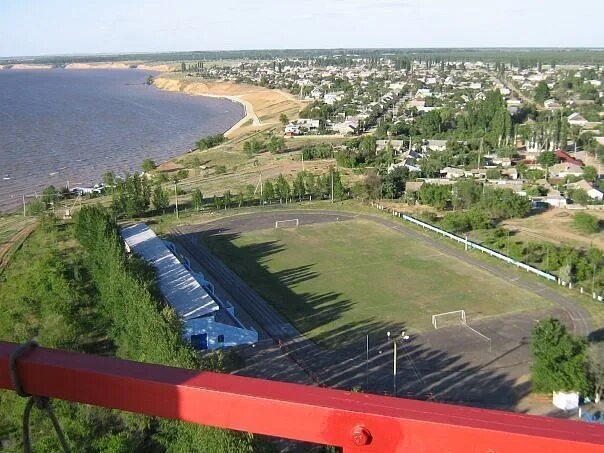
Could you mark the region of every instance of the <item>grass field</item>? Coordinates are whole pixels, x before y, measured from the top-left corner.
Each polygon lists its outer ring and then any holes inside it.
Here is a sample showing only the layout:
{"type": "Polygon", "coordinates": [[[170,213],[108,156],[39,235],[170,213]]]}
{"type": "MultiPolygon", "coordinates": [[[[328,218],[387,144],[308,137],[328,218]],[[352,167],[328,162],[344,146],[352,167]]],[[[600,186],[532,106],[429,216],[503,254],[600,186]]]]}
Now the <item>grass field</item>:
{"type": "Polygon", "coordinates": [[[491,276],[482,270],[468,265],[373,222],[357,220],[338,223],[309,225],[294,229],[269,229],[230,235],[202,236],[202,241],[253,288],[271,303],[303,333],[326,346],[341,346],[357,341],[367,333],[382,329],[421,331],[431,328],[431,314],[464,308],[470,321],[502,314],[546,308],[551,305],[548,301],[509,283],[491,276]]]}

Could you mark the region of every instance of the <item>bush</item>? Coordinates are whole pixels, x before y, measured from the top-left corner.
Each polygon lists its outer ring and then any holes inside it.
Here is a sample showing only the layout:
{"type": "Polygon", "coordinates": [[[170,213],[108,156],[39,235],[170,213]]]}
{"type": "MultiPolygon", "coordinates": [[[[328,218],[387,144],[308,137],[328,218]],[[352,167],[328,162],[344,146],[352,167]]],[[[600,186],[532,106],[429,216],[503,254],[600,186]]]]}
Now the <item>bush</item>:
{"type": "Polygon", "coordinates": [[[176,174],[176,176],[179,180],[186,179],[189,175],[189,171],[185,169],[180,169],[176,174]]]}
{"type": "Polygon", "coordinates": [[[226,141],[226,137],[222,134],[215,134],[217,135],[212,135],[201,139],[196,142],[196,147],[200,150],[205,150],[211,148],[220,144],[226,141]]]}
{"type": "Polygon", "coordinates": [[[226,166],[222,165],[217,165],[215,168],[215,173],[218,174],[223,174],[227,172],[226,166]]]}
{"type": "Polygon", "coordinates": [[[573,226],[581,232],[585,234],[591,234],[598,233],[600,229],[599,219],[595,216],[584,212],[579,212],[573,216],[573,226]]]}
{"type": "Polygon", "coordinates": [[[151,171],[157,167],[157,164],[151,159],[145,159],[142,164],[141,167],[144,172],[148,172],[151,171]]]}

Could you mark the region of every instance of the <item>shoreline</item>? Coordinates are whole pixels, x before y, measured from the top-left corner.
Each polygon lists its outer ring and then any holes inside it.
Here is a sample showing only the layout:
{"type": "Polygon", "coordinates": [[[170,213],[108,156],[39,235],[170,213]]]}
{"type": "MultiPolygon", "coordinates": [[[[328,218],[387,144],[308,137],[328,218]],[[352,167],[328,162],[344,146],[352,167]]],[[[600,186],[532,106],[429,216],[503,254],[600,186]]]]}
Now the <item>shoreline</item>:
{"type": "Polygon", "coordinates": [[[279,124],[279,117],[283,112],[290,116],[296,116],[302,104],[291,95],[280,90],[270,89],[253,85],[239,84],[231,82],[200,79],[186,80],[165,74],[161,74],[154,79],[154,86],[159,89],[176,92],[180,92],[191,95],[226,99],[241,104],[244,108],[245,115],[223,134],[230,139],[238,138],[247,133],[279,124]]]}
{"type": "Polygon", "coordinates": [[[105,69],[120,70],[135,69],[161,72],[169,72],[174,66],[174,64],[162,63],[156,64],[143,61],[121,61],[119,62],[113,62],[69,63],[62,67],[56,67],[50,64],[35,64],[21,63],[0,65],[0,71],[21,70],[39,70],[62,69],[72,70],[75,69],[81,70],[94,69],[105,69]]]}

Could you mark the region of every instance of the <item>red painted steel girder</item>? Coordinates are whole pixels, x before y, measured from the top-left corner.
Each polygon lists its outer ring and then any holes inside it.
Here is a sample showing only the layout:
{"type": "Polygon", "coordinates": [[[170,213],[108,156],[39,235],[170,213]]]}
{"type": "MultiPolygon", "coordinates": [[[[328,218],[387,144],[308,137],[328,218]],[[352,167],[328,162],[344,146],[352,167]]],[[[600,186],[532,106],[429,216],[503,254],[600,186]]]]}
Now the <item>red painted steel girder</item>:
{"type": "MultiPolygon", "coordinates": [[[[366,452],[461,453],[476,452],[586,453],[604,452],[604,427],[587,423],[365,394],[214,373],[188,370],[42,348],[37,348],[18,361],[18,369],[24,388],[29,393],[156,416],[268,435],[344,447],[345,451],[366,452]]],[[[0,341],[0,388],[13,389],[9,373],[9,357],[17,345],[0,341]]]]}

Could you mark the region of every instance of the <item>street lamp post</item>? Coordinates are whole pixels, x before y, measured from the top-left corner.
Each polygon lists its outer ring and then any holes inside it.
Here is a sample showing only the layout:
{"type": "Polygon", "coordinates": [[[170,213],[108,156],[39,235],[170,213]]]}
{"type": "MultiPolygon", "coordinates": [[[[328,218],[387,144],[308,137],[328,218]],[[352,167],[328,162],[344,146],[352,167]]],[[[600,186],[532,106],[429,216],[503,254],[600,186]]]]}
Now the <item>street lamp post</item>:
{"type": "MultiPolygon", "coordinates": [[[[397,341],[396,337],[393,337],[393,395],[396,396],[397,394],[397,341]]],[[[404,342],[410,338],[403,330],[401,334],[401,338],[404,342]]],[[[387,333],[388,341],[391,337],[391,333],[389,330],[387,333]]]]}

